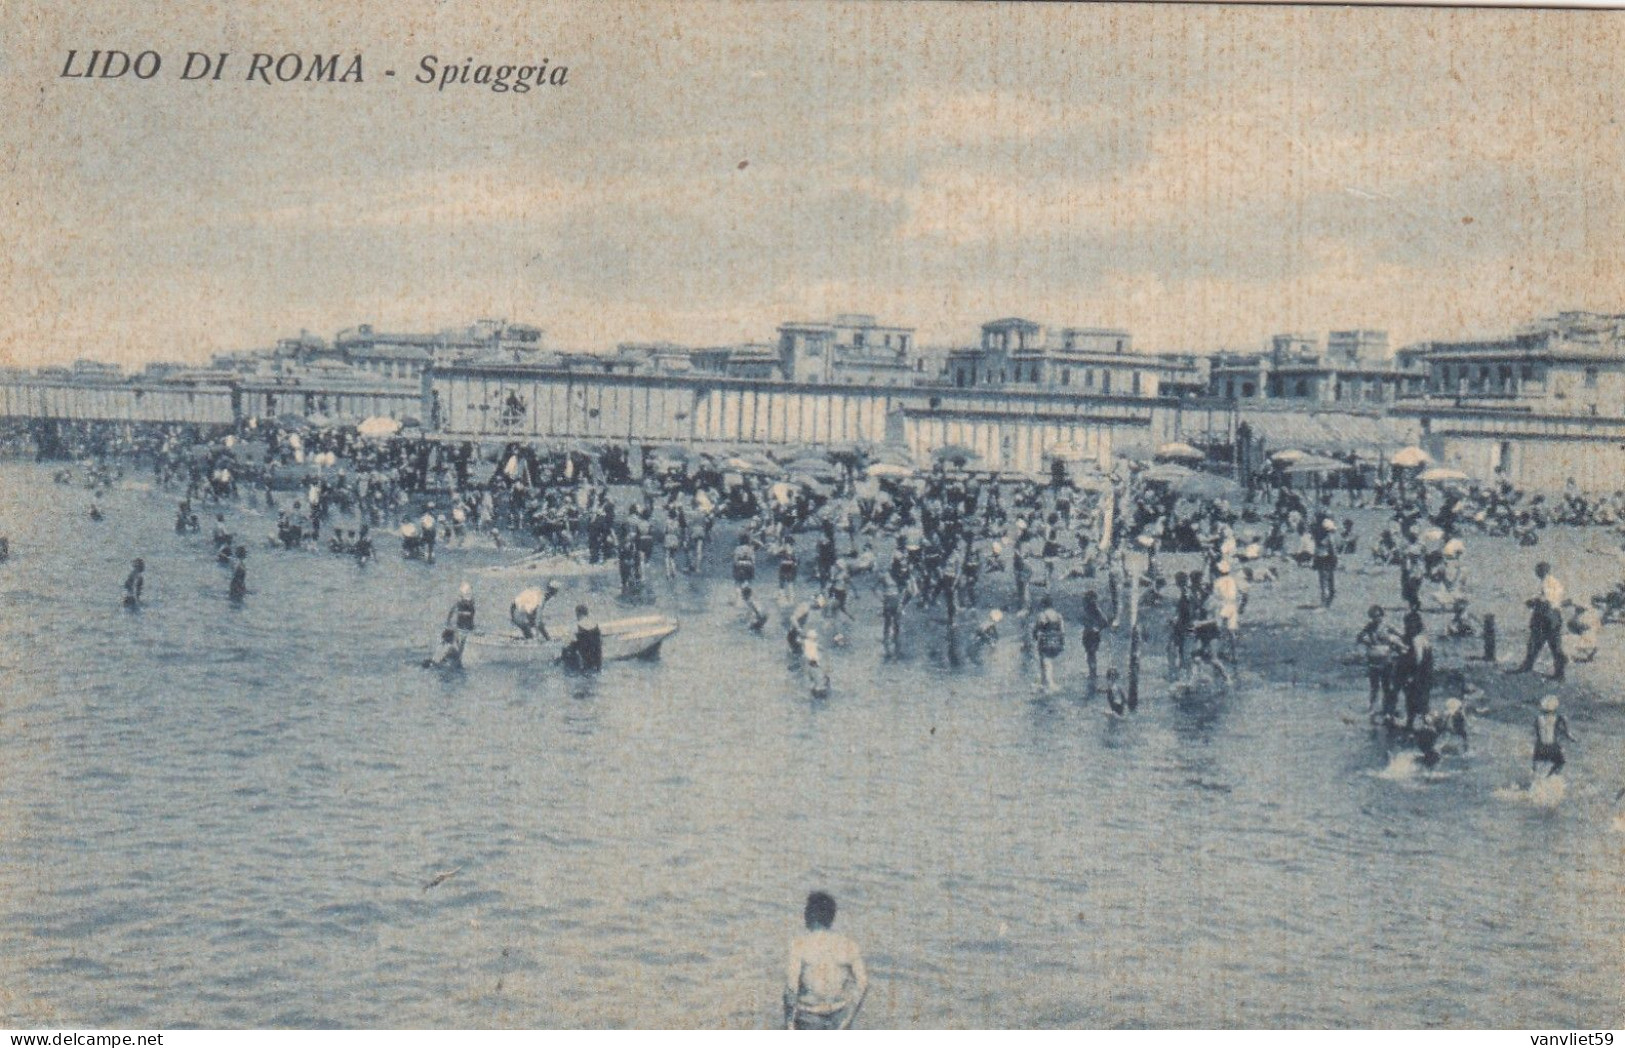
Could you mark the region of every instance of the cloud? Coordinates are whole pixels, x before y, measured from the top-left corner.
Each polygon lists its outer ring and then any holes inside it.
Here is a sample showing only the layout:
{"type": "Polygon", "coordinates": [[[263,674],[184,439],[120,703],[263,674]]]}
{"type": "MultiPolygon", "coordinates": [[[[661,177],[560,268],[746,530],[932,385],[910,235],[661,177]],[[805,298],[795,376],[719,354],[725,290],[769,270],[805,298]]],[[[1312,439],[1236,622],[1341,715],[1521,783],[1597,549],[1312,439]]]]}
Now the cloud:
{"type": "Polygon", "coordinates": [[[0,322],[0,355],[36,361],[113,345],[129,357],[189,355],[267,342],[302,326],[324,332],[359,321],[434,329],[488,313],[541,323],[559,344],[600,349],[624,338],[768,338],[783,316],[867,310],[919,328],[922,341],[965,341],[990,314],[1131,326],[1142,348],[1251,345],[1279,328],[1372,325],[1412,338],[1513,325],[1530,314],[1577,304],[1623,307],[1625,30],[1616,16],[1570,12],[1250,8],[1160,5],[625,4],[563,4],[538,20],[516,5],[441,5],[411,15],[292,2],[272,8],[63,9],[21,0],[6,12],[0,132],[0,278],[15,306],[0,322]],[[62,51],[100,18],[163,50],[366,50],[365,91],[76,83],[54,78],[62,51]],[[384,85],[375,69],[429,53],[569,61],[569,91],[519,98],[384,85]]]}

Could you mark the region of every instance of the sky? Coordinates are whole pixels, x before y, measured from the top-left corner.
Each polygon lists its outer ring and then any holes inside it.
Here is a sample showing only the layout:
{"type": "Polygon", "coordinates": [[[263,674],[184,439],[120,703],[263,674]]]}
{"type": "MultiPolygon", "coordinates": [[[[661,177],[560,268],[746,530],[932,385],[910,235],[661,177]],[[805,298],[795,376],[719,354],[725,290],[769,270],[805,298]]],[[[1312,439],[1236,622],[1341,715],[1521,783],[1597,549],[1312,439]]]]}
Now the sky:
{"type": "Polygon", "coordinates": [[[488,316],[541,325],[551,347],[603,351],[622,341],[664,339],[695,346],[771,340],[778,323],[856,311],[917,329],[921,344],[971,344],[983,320],[1019,314],[1046,324],[1123,326],[1146,351],[1257,348],[1272,332],[1384,327],[1393,343],[1497,333],[1557,309],[1625,310],[1625,13],[1594,11],[902,3],[402,3],[58,3],[0,2],[0,282],[0,363],[31,366],[81,358],[198,361],[307,330],[326,336],[363,321],[383,330],[434,331],[488,316]],[[568,83],[521,94],[413,83],[426,54],[445,61],[566,67],[568,83]],[[247,83],[252,53],[363,55],[362,83],[247,83]],[[150,81],[59,76],[70,50],[158,51],[164,64],[150,81]],[[220,80],[180,81],[186,51],[232,53],[220,80]]]}

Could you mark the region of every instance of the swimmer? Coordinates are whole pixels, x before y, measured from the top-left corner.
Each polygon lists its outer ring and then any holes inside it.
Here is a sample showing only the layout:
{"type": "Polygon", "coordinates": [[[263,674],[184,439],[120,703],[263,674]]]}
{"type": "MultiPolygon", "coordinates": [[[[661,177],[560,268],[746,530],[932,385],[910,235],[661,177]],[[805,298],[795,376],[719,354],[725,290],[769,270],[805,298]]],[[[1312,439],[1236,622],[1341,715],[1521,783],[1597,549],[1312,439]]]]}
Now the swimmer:
{"type": "Polygon", "coordinates": [[[801,654],[804,640],[807,632],[807,623],[811,616],[812,608],[808,602],[803,601],[797,605],[790,615],[788,628],[786,634],[787,645],[792,655],[801,654]]]}
{"type": "Polygon", "coordinates": [[[122,602],[126,608],[137,608],[141,605],[144,586],[144,560],[137,557],[132,564],[132,569],[124,583],[125,595],[122,602]]]}
{"type": "Polygon", "coordinates": [[[241,604],[248,592],[246,581],[246,547],[240,545],[235,548],[235,562],[231,579],[229,585],[228,597],[231,602],[241,604]]]}
{"type": "Polygon", "coordinates": [[[1373,604],[1368,611],[1368,620],[1357,635],[1356,642],[1363,651],[1368,680],[1368,715],[1374,719],[1378,716],[1379,704],[1381,699],[1383,714],[1392,718],[1397,712],[1398,691],[1394,671],[1400,640],[1384,622],[1385,613],[1381,606],[1373,604]]]}
{"type": "Polygon", "coordinates": [[[769,618],[768,614],[755,602],[751,585],[745,584],[740,587],[741,600],[751,617],[750,631],[760,633],[763,629],[769,618]]]}
{"type": "Polygon", "coordinates": [[[825,892],[813,892],[808,896],[804,912],[806,934],[793,940],[790,947],[784,994],[785,1030],[849,1030],[864,1001],[868,990],[868,975],[857,944],[849,938],[831,930],[837,911],[836,901],[825,892]]]}
{"type": "Polygon", "coordinates": [[[526,588],[515,597],[510,606],[510,620],[520,631],[523,639],[551,640],[541,616],[544,606],[557,594],[559,587],[555,581],[549,579],[544,590],[533,587],[526,588]]]}
{"type": "Polygon", "coordinates": [[[734,583],[742,588],[751,584],[755,579],[756,561],[755,548],[746,534],[741,534],[732,559],[734,583]]]}
{"type": "Polygon", "coordinates": [[[829,674],[822,664],[818,630],[810,627],[805,632],[801,646],[806,671],[811,691],[816,698],[829,694],[831,679],[829,674]]]}
{"type": "Polygon", "coordinates": [[[1105,698],[1108,708],[1112,714],[1119,716],[1125,715],[1129,708],[1128,704],[1123,694],[1119,691],[1118,684],[1119,674],[1116,668],[1108,668],[1105,675],[1106,682],[1105,691],[1105,698]]]}
{"type": "Polygon", "coordinates": [[[597,672],[602,669],[602,630],[591,616],[587,604],[578,604],[576,608],[577,621],[575,638],[562,654],[561,659],[566,665],[578,671],[597,672]]]}
{"type": "Polygon", "coordinates": [[[1440,719],[1440,729],[1442,734],[1456,735],[1461,741],[1461,750],[1465,755],[1469,750],[1469,744],[1466,709],[1462,700],[1458,698],[1452,698],[1446,702],[1442,717],[1440,719]]]}
{"type": "Polygon", "coordinates": [[[464,639],[454,628],[446,628],[441,631],[440,644],[434,657],[426,660],[422,663],[424,668],[461,669],[464,646],[464,639]]]}
{"type": "Polygon", "coordinates": [[[1534,724],[1534,746],[1532,760],[1532,770],[1537,771],[1542,763],[1549,764],[1548,777],[1558,775],[1566,763],[1560,740],[1578,741],[1570,732],[1566,719],[1557,712],[1560,704],[1558,696],[1550,695],[1542,700],[1539,713],[1534,724]]]}
{"type": "Polygon", "coordinates": [[[988,613],[986,620],[978,628],[975,635],[977,642],[983,645],[990,645],[997,641],[999,625],[1004,617],[1002,610],[994,609],[988,613]]]}
{"type": "Polygon", "coordinates": [[[1055,687],[1055,661],[1064,649],[1064,621],[1053,605],[1053,598],[1047,594],[1040,601],[1040,612],[1032,625],[1032,639],[1037,649],[1039,660],[1039,685],[1043,691],[1053,691],[1055,687]]]}
{"type": "Polygon", "coordinates": [[[464,581],[459,587],[459,596],[449,610],[446,619],[445,625],[454,628],[464,637],[473,632],[475,625],[476,608],[471,585],[464,581]]]}
{"type": "Polygon", "coordinates": [[[888,575],[884,575],[881,582],[882,628],[883,654],[890,657],[900,655],[900,638],[902,603],[901,593],[895,581],[888,575]]]}

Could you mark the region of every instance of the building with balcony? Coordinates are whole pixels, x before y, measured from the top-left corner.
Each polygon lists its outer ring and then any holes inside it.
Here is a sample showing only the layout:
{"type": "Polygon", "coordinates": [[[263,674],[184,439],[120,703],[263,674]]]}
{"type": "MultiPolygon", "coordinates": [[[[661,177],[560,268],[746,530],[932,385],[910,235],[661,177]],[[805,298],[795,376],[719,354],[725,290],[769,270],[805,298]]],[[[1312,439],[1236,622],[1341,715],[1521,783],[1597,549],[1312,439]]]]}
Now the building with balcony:
{"type": "Polygon", "coordinates": [[[1271,337],[1269,350],[1262,353],[1216,353],[1209,366],[1208,395],[1229,400],[1277,400],[1315,406],[1339,405],[1354,406],[1387,404],[1420,391],[1426,379],[1412,354],[1394,357],[1388,355],[1388,339],[1385,331],[1360,329],[1329,332],[1324,353],[1316,337],[1298,334],[1278,334],[1271,337]]]}
{"type": "Polygon", "coordinates": [[[982,324],[980,345],[953,350],[947,355],[946,382],[956,388],[999,386],[1072,390],[1084,395],[1160,397],[1163,381],[1188,384],[1195,367],[1182,361],[1133,353],[1131,333],[1120,329],[1099,327],[1064,327],[1051,330],[1036,322],[1020,317],[1005,317],[982,324]]]}
{"type": "Polygon", "coordinates": [[[72,362],[71,375],[75,381],[104,383],[111,382],[122,382],[125,377],[120,366],[115,363],[82,358],[72,362]]]}
{"type": "Polygon", "coordinates": [[[843,314],[827,322],[789,321],[778,328],[779,371],[784,379],[795,382],[879,385],[912,385],[924,363],[913,359],[914,328],[879,325],[874,316],[863,314],[843,314]]]}
{"type": "Polygon", "coordinates": [[[1424,363],[1427,383],[1419,396],[1460,406],[1508,408],[1537,413],[1625,417],[1625,314],[1604,314],[1574,311],[1541,318],[1510,334],[1492,338],[1455,341],[1434,341],[1407,348],[1407,352],[1424,363]]]}

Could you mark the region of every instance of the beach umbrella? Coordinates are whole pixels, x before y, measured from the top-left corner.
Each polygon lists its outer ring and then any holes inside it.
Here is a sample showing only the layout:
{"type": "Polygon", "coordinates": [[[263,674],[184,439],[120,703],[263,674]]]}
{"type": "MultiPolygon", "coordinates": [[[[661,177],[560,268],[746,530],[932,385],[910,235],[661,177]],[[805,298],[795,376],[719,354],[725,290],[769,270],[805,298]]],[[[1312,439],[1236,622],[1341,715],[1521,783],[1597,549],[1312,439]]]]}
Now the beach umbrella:
{"type": "Polygon", "coordinates": [[[1431,457],[1419,447],[1409,446],[1395,453],[1390,459],[1390,465],[1407,468],[1420,466],[1432,462],[1431,457]]]}
{"type": "Polygon", "coordinates": [[[1421,482],[1430,483],[1441,483],[1466,482],[1472,480],[1467,474],[1459,470],[1442,467],[1432,467],[1422,472],[1418,478],[1421,482]]]}
{"type": "Polygon", "coordinates": [[[1161,459],[1188,461],[1203,461],[1207,457],[1205,453],[1186,443],[1180,442],[1174,442],[1158,446],[1154,457],[1161,459]]]}
{"type": "Polygon", "coordinates": [[[402,425],[398,420],[381,416],[374,416],[363,421],[356,426],[358,434],[368,437],[387,437],[392,436],[400,431],[402,425]]]}
{"type": "Polygon", "coordinates": [[[914,475],[915,470],[911,467],[884,462],[879,462],[869,466],[866,470],[867,475],[874,478],[906,478],[914,475]]]}
{"type": "Polygon", "coordinates": [[[1301,450],[1290,449],[1277,452],[1270,456],[1271,461],[1280,464],[1292,464],[1306,457],[1307,453],[1301,450]]]}

